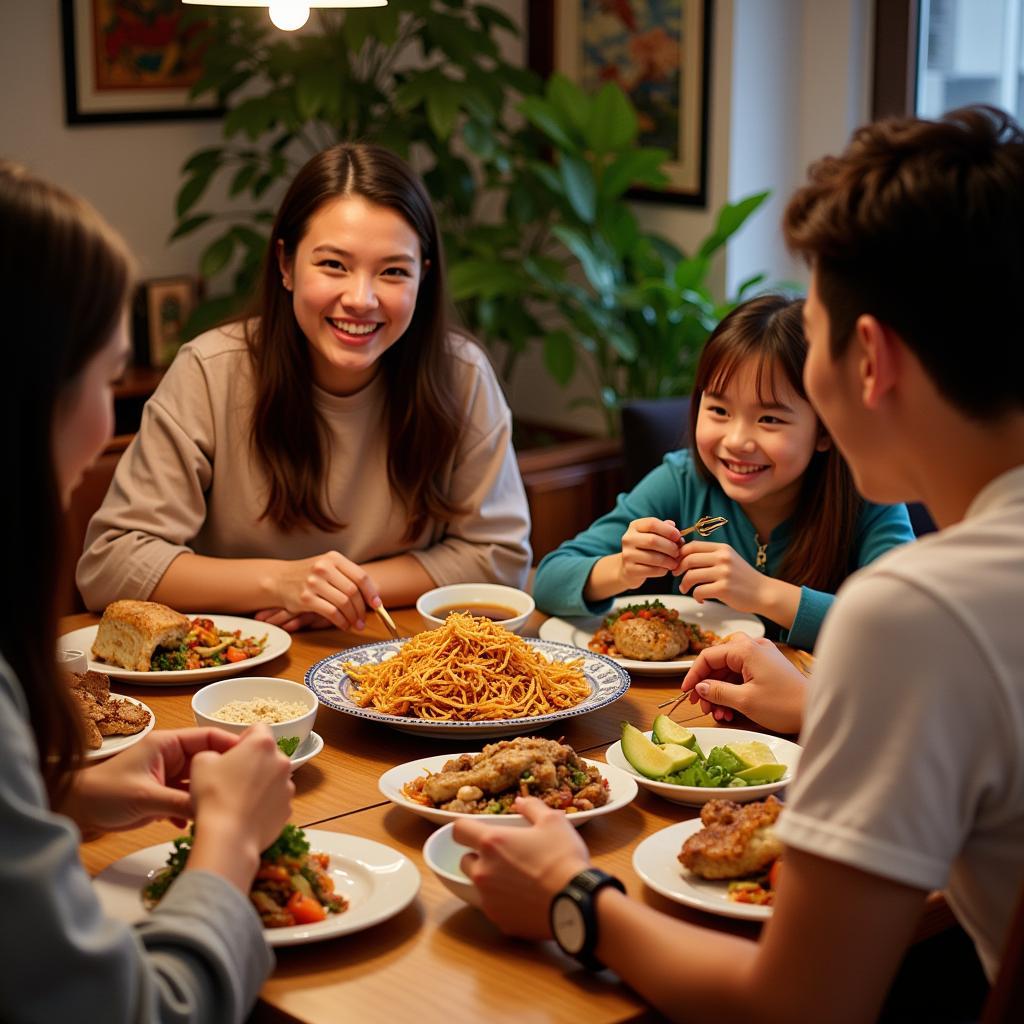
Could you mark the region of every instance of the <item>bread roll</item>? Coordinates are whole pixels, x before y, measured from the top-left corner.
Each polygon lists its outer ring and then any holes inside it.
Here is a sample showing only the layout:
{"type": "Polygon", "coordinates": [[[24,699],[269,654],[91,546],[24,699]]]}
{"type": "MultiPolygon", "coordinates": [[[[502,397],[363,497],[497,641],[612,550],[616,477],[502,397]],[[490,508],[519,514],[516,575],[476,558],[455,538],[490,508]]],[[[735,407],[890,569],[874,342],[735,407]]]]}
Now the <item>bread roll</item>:
{"type": "Polygon", "coordinates": [[[152,654],[159,647],[174,648],[180,644],[190,630],[190,620],[185,616],[160,603],[131,600],[119,600],[108,605],[104,611],[92,649],[94,658],[134,671],[150,671],[152,654]]]}

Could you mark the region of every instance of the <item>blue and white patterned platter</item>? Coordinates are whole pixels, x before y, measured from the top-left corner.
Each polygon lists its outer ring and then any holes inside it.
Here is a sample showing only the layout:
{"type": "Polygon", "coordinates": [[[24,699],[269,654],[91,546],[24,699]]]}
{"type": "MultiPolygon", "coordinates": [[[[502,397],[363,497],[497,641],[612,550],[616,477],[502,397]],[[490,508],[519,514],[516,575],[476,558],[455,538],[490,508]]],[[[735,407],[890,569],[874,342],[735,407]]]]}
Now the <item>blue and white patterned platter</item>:
{"type": "Polygon", "coordinates": [[[314,664],[305,674],[305,682],[323,705],[357,717],[387,725],[406,733],[443,738],[466,736],[486,738],[520,734],[540,730],[550,723],[584,714],[611,703],[621,697],[630,686],[629,673],[610,658],[568,644],[531,638],[522,638],[551,661],[583,661],[582,669],[591,689],[590,696],[574,707],[543,715],[501,720],[475,721],[431,721],[382,713],[370,707],[358,707],[349,696],[353,682],[342,667],[345,663],[378,664],[397,654],[405,640],[388,640],[361,645],[329,656],[314,664]]]}

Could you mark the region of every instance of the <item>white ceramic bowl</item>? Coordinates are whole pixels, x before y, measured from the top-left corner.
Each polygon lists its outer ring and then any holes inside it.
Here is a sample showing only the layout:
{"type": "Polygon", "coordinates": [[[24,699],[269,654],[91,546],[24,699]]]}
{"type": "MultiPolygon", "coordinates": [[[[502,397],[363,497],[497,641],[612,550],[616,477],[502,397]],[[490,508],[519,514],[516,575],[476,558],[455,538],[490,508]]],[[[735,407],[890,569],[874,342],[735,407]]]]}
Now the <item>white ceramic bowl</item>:
{"type": "Polygon", "coordinates": [[[461,859],[470,849],[454,841],[452,833],[455,823],[451,822],[434,831],[426,841],[423,847],[423,860],[448,890],[468,904],[475,907],[480,907],[480,895],[476,887],[463,872],[460,865],[461,859]]]}
{"type": "Polygon", "coordinates": [[[534,599],[528,594],[513,587],[487,583],[469,583],[444,586],[426,592],[416,601],[416,607],[427,629],[432,629],[444,624],[445,619],[436,614],[440,609],[456,607],[472,611],[472,605],[491,605],[513,609],[516,614],[508,619],[497,620],[497,624],[512,632],[520,632],[535,607],[534,599]]]}
{"type": "Polygon", "coordinates": [[[235,733],[242,733],[249,725],[219,721],[215,716],[218,710],[229,703],[257,698],[269,698],[284,702],[301,704],[308,710],[301,716],[286,722],[269,725],[275,739],[298,736],[300,748],[311,732],[319,705],[316,695],[305,686],[288,680],[270,677],[235,677],[210,684],[196,691],[190,703],[198,725],[220,728],[235,733]]]}

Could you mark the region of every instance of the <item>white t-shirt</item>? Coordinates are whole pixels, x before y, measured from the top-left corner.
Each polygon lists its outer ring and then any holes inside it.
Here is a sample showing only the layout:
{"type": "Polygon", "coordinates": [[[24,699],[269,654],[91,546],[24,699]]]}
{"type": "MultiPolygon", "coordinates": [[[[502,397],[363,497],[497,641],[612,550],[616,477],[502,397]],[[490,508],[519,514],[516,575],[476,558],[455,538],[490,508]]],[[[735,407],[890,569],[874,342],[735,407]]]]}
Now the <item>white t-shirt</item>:
{"type": "Polygon", "coordinates": [[[891,552],[848,580],[823,628],[802,738],[806,748],[778,830],[785,844],[916,888],[943,889],[955,914],[973,939],[988,977],[994,979],[1024,877],[1024,469],[1023,465],[995,479],[974,499],[962,523],[891,552]]]}

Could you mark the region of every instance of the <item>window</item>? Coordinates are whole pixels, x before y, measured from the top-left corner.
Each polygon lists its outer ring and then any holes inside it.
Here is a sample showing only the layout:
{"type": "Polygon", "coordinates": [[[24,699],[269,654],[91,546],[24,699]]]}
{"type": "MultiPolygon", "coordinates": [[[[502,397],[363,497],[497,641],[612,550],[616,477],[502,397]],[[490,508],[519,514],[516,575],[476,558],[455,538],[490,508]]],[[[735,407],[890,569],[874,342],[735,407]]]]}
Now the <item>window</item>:
{"type": "Polygon", "coordinates": [[[988,103],[1004,109],[1020,119],[1024,111],[1024,74],[1022,36],[1024,29],[1024,0],[919,0],[916,96],[916,112],[922,116],[935,117],[950,109],[973,103],[988,103]]]}

